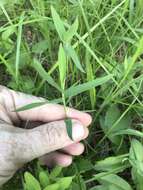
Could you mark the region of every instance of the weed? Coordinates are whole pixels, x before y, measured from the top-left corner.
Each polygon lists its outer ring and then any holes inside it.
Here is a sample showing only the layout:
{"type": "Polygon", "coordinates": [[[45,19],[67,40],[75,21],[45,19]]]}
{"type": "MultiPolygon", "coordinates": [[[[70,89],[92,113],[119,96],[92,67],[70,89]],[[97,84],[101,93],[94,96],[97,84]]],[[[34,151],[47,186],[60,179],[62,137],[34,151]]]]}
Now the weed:
{"type": "MultiPolygon", "coordinates": [[[[78,109],[86,111],[91,113],[93,117],[93,123],[90,130],[90,134],[88,139],[85,143],[86,149],[84,156],[77,157],[69,168],[56,168],[51,171],[42,168],[34,163],[33,169],[22,174],[23,188],[26,190],[57,190],[61,189],[92,190],[142,190],[143,182],[143,135],[142,131],[143,111],[143,98],[142,94],[143,88],[143,31],[142,27],[143,23],[143,11],[142,0],[124,0],[120,1],[112,0],[64,0],[59,2],[56,0],[27,0],[16,0],[12,1],[8,0],[1,0],[0,5],[0,64],[1,72],[0,81],[13,89],[44,97],[47,101],[29,104],[16,110],[20,111],[33,108],[51,102],[64,104],[66,114],[66,106],[70,105],[78,109]],[[7,77],[8,81],[5,81],[4,72],[7,77]]],[[[20,189],[22,185],[17,182],[17,180],[13,180],[4,186],[4,189],[20,189]]],[[[72,138],[72,124],[70,120],[66,120],[67,130],[70,138],[72,138]]]]}

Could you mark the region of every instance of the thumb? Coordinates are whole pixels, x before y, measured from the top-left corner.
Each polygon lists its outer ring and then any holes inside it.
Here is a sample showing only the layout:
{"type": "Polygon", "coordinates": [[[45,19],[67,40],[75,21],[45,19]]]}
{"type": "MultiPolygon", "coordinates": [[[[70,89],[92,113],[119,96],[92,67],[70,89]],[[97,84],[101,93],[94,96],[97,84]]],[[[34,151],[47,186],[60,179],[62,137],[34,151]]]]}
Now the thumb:
{"type": "Polygon", "coordinates": [[[22,133],[17,136],[17,141],[22,142],[22,144],[24,144],[23,148],[23,152],[21,149],[20,154],[18,153],[20,160],[22,159],[24,162],[28,162],[34,159],[42,156],[50,152],[63,148],[76,142],[80,141],[88,136],[88,131],[87,127],[83,126],[78,120],[72,120],[72,136],[73,140],[70,139],[67,133],[66,125],[64,120],[60,120],[62,121],[57,121],[48,123],[40,126],[36,128],[28,130],[26,128],[22,133]]]}

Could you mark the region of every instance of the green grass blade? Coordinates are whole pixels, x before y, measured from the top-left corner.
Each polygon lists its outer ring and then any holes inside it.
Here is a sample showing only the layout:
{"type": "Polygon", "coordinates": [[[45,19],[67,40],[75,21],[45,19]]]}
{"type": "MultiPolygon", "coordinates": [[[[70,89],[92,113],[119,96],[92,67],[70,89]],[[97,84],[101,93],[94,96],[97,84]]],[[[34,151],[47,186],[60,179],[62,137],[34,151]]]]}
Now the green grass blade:
{"type": "Polygon", "coordinates": [[[19,68],[20,54],[21,41],[22,35],[22,29],[24,17],[24,13],[21,14],[23,15],[21,15],[19,24],[18,29],[17,43],[16,54],[15,69],[16,67],[16,79],[18,83],[18,76],[19,68]]]}
{"type": "Polygon", "coordinates": [[[66,129],[67,129],[67,133],[70,139],[73,140],[72,133],[72,120],[70,119],[65,119],[66,129]]]}
{"type": "Polygon", "coordinates": [[[66,59],[65,51],[64,50],[62,44],[60,44],[58,56],[58,60],[59,70],[60,77],[61,87],[63,91],[65,86],[66,71],[67,66],[66,59]]]}
{"type": "Polygon", "coordinates": [[[34,59],[33,66],[35,69],[39,74],[42,78],[43,79],[47,81],[50,85],[54,87],[58,90],[61,91],[61,89],[51,76],[45,71],[40,62],[36,59],[34,59]]]}
{"type": "Polygon", "coordinates": [[[96,87],[97,86],[101,85],[106,82],[110,80],[112,77],[112,75],[106,75],[108,76],[98,78],[92,81],[85,83],[75,86],[71,87],[65,91],[65,95],[66,97],[70,97],[75,96],[81,93],[89,90],[96,87]]]}
{"type": "Polygon", "coordinates": [[[61,40],[64,41],[64,37],[66,33],[66,31],[63,23],[61,19],[60,18],[60,17],[57,12],[53,6],[51,6],[52,17],[54,22],[55,27],[58,33],[61,40]]]}
{"type": "Polygon", "coordinates": [[[48,103],[48,101],[43,101],[45,102],[39,102],[28,104],[15,110],[14,111],[14,112],[18,112],[25,111],[31,109],[35,109],[33,108],[39,107],[48,103]]]}
{"type": "Polygon", "coordinates": [[[82,72],[85,72],[84,69],[83,69],[81,64],[76,53],[74,49],[71,45],[67,44],[64,46],[64,48],[67,54],[72,60],[75,64],[78,69],[82,72]]]}
{"type": "Polygon", "coordinates": [[[79,23],[78,22],[78,18],[76,18],[76,20],[74,22],[70,27],[66,33],[65,32],[65,37],[64,37],[66,42],[69,42],[73,37],[76,33],[77,32],[79,23]]]}

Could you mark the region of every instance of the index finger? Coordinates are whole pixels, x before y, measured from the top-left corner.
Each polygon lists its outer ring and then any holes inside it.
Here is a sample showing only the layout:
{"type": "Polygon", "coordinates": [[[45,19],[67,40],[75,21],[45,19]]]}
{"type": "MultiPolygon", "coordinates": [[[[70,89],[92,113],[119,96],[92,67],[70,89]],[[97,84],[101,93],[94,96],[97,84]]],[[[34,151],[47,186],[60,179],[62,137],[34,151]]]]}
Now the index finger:
{"type": "Polygon", "coordinates": [[[84,126],[89,126],[92,120],[92,119],[90,115],[84,112],[71,108],[67,107],[67,113],[65,113],[65,111],[64,106],[57,104],[46,104],[42,106],[27,110],[19,112],[12,112],[11,110],[17,109],[31,103],[40,102],[44,100],[45,102],[45,99],[38,97],[33,96],[11,90],[4,87],[2,91],[1,92],[1,96],[3,97],[3,101],[7,110],[8,111],[10,116],[14,122],[17,122],[19,118],[22,120],[36,121],[49,122],[66,118],[66,117],[76,119],[82,122],[84,126]]]}

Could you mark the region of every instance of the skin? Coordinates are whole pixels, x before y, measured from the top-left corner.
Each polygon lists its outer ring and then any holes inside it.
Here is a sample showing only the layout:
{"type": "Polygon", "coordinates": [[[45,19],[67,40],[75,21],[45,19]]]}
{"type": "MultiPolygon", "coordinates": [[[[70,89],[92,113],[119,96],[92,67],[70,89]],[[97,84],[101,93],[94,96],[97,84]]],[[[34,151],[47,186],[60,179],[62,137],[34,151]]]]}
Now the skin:
{"type": "Polygon", "coordinates": [[[73,127],[73,142],[68,136],[64,120],[66,116],[65,111],[63,106],[55,104],[47,104],[30,110],[26,110],[21,112],[13,112],[13,110],[28,104],[35,102],[43,101],[43,98],[41,98],[13,91],[3,86],[0,86],[0,161],[1,165],[0,172],[0,185],[2,185],[12,177],[16,171],[20,168],[25,164],[36,158],[39,158],[42,164],[46,164],[47,166],[51,167],[56,164],[64,167],[70,165],[72,162],[72,157],[82,154],[84,150],[84,146],[80,141],[84,139],[88,136],[88,127],[91,123],[92,120],[90,115],[86,113],[70,108],[67,108],[67,116],[72,119],[73,127]]]}

